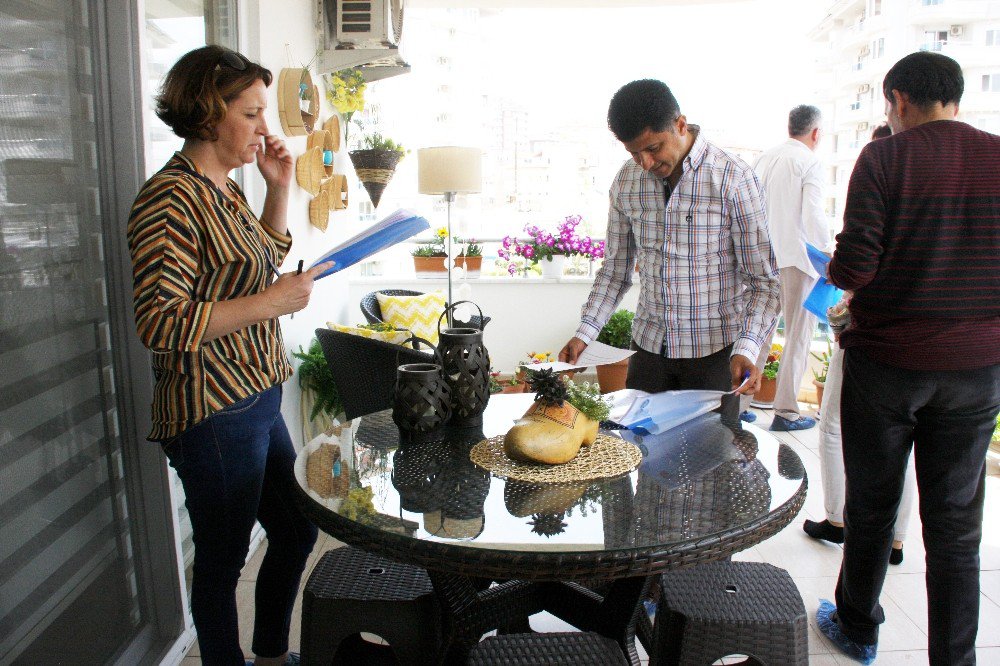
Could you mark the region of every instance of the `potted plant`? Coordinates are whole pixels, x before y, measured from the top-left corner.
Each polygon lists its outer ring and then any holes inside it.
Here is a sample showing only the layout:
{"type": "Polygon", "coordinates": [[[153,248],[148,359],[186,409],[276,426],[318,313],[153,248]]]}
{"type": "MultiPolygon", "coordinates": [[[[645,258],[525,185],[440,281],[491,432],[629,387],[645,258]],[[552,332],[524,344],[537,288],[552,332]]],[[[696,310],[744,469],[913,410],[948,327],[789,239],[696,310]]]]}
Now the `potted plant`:
{"type": "Polygon", "coordinates": [[[447,236],[447,229],[441,226],[430,239],[418,241],[416,246],[411,252],[414,262],[415,273],[418,278],[428,278],[439,277],[448,271],[445,262],[447,255],[445,249],[445,240],[447,236]]]}
{"type": "Polygon", "coordinates": [[[308,432],[329,432],[334,426],[334,420],[343,423],[343,404],[319,341],[314,337],[306,352],[300,346],[298,352],[293,352],[293,356],[301,361],[296,372],[299,384],[303,392],[303,404],[311,401],[312,407],[307,417],[313,427],[304,426],[308,432]]]}
{"type": "Polygon", "coordinates": [[[598,434],[599,422],[608,417],[610,407],[602,398],[597,387],[589,384],[579,385],[547,368],[530,372],[528,382],[531,391],[535,393],[534,403],[504,436],[504,449],[508,456],[516,460],[549,464],[561,464],[573,459],[578,453],[581,446],[593,444],[598,434]]]}
{"type": "Polygon", "coordinates": [[[360,148],[349,152],[349,156],[355,168],[356,173],[369,195],[373,205],[377,207],[382,194],[393,175],[398,162],[404,157],[407,151],[400,145],[376,131],[363,135],[360,144],[360,148]]]}
{"type": "Polygon", "coordinates": [[[832,346],[829,340],[827,340],[827,350],[818,354],[814,352],[810,352],[811,356],[820,362],[819,369],[812,369],[813,377],[813,383],[816,388],[817,396],[817,409],[821,408],[825,384],[829,369],[830,359],[832,352],[832,346]]]}
{"type": "Polygon", "coordinates": [[[456,266],[464,269],[468,278],[477,278],[480,276],[483,258],[482,255],[483,246],[474,239],[462,239],[455,236],[454,242],[462,245],[461,251],[456,260],[456,266]]]}
{"type": "Polygon", "coordinates": [[[780,364],[780,360],[783,349],[782,345],[775,343],[772,345],[764,366],[762,370],[761,387],[753,396],[753,404],[768,406],[772,404],[776,393],[776,379],[780,364]]]}
{"type": "MultiPolygon", "coordinates": [[[[530,237],[526,240],[520,239],[510,236],[505,236],[498,254],[502,259],[512,262],[515,257],[522,257],[529,262],[541,265],[543,277],[558,277],[561,273],[566,257],[580,255],[592,260],[604,257],[605,241],[594,241],[588,236],[579,236],[576,229],[582,221],[581,215],[567,216],[558,226],[555,233],[550,232],[533,225],[528,225],[523,229],[530,237]]],[[[517,268],[511,269],[514,264],[508,263],[508,271],[513,275],[517,268]]]]}
{"type": "MultiPolygon", "coordinates": [[[[611,315],[608,321],[598,334],[597,341],[621,349],[629,349],[632,338],[632,328],[634,313],[625,309],[620,309],[611,315]]],[[[597,366],[598,382],[603,393],[624,389],[628,372],[629,359],[627,358],[612,364],[597,366]]]]}
{"type": "Polygon", "coordinates": [[[518,362],[514,377],[518,381],[522,383],[526,382],[528,378],[528,374],[531,365],[551,362],[555,360],[551,352],[531,352],[527,353],[527,358],[518,362]]]}

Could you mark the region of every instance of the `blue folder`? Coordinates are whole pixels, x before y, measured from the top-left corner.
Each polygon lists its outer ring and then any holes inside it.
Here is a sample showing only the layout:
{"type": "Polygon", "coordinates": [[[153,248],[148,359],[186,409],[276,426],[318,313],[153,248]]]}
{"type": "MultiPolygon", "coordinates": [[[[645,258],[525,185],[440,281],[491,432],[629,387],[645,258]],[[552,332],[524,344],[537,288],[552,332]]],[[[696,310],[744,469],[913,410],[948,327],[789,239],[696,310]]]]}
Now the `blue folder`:
{"type": "Polygon", "coordinates": [[[803,307],[817,317],[820,322],[827,323],[827,309],[837,303],[843,295],[843,291],[827,281],[825,276],[830,257],[812,245],[807,243],[806,245],[808,257],[814,268],[820,275],[819,279],[803,303],[803,307]]]}
{"type": "Polygon", "coordinates": [[[400,209],[376,224],[327,252],[312,263],[310,267],[332,260],[336,262],[335,266],[319,275],[316,279],[322,278],[355,264],[376,253],[431,228],[428,220],[408,210],[400,209]]]}

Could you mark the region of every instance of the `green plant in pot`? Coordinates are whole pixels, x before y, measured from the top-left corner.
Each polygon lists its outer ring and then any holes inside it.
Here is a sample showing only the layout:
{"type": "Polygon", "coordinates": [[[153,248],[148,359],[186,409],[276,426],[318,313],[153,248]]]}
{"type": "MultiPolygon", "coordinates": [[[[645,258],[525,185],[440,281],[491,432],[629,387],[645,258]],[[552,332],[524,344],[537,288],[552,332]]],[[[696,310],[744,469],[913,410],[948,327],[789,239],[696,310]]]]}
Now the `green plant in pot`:
{"type": "Polygon", "coordinates": [[[355,168],[358,178],[363,184],[371,199],[373,206],[377,207],[383,192],[391,179],[398,163],[405,155],[407,151],[393,140],[376,131],[365,134],[361,139],[359,148],[349,152],[349,156],[355,168]]]}
{"type": "Polygon", "coordinates": [[[828,338],[826,351],[820,353],[810,352],[811,356],[819,361],[820,365],[818,369],[813,369],[813,383],[816,388],[817,394],[817,406],[821,407],[825,384],[829,370],[830,360],[832,353],[832,346],[828,338]]]}
{"type": "MultiPolygon", "coordinates": [[[[597,341],[620,349],[629,349],[632,339],[632,329],[634,313],[626,309],[621,309],[613,313],[598,335],[597,341]]],[[[628,371],[628,358],[617,363],[597,366],[598,380],[602,393],[606,393],[624,389],[628,371]]]]}
{"type": "Polygon", "coordinates": [[[301,361],[297,371],[298,381],[301,388],[312,393],[315,399],[309,418],[314,421],[322,418],[328,421],[343,413],[344,407],[329,367],[318,340],[314,338],[310,344],[307,351],[303,351],[301,345],[298,352],[293,352],[293,356],[301,361]]]}

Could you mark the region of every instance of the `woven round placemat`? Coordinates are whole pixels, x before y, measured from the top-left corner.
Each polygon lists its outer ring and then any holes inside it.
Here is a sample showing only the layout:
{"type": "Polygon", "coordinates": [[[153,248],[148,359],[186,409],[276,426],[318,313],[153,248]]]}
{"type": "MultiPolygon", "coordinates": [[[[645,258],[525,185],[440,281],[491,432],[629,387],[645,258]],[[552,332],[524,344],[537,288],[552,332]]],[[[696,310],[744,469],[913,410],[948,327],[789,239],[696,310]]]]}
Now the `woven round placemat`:
{"type": "Polygon", "coordinates": [[[504,449],[504,435],[481,441],[473,447],[469,454],[472,462],[499,477],[530,482],[553,483],[592,480],[614,477],[630,472],[640,464],[643,455],[636,446],[619,438],[600,434],[592,445],[581,447],[579,454],[569,462],[555,465],[522,462],[509,458],[504,449]]]}

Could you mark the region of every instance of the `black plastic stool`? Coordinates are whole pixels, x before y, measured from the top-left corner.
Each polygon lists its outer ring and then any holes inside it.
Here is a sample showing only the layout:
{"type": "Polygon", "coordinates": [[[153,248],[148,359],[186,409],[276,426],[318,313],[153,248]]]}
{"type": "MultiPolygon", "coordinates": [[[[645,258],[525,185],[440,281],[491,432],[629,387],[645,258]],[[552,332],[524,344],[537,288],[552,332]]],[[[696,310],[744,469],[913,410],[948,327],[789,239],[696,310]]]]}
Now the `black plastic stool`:
{"type": "Polygon", "coordinates": [[[716,562],[685,570],[665,573],[662,577],[661,594],[654,626],[654,639],[650,665],[705,665],[731,654],[747,655],[752,663],[775,665],[808,665],[807,615],[799,591],[786,571],[765,563],[741,562],[716,562]]]}
{"type": "Polygon", "coordinates": [[[362,632],[377,634],[391,645],[395,660],[386,654],[365,659],[365,663],[425,664],[433,661],[439,649],[439,609],[429,577],[424,569],[395,562],[349,546],[325,552],[310,575],[304,590],[301,636],[301,659],[304,666],[328,666],[332,663],[359,663],[356,651],[361,643],[372,653],[379,653],[379,648],[356,639],[344,641],[362,632]],[[345,649],[337,654],[342,642],[345,649]]]}

